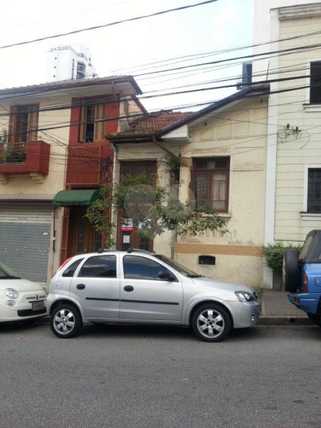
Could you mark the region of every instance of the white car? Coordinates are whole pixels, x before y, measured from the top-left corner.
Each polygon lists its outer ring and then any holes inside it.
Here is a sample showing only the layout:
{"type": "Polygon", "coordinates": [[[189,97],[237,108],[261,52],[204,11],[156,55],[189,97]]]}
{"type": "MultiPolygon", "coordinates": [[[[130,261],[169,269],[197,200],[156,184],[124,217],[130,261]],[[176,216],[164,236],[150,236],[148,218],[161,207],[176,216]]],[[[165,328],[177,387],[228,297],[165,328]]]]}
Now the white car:
{"type": "Polygon", "coordinates": [[[18,321],[42,317],[47,314],[46,293],[40,284],[21,278],[11,271],[12,270],[0,262],[0,322],[5,322],[18,321]]]}

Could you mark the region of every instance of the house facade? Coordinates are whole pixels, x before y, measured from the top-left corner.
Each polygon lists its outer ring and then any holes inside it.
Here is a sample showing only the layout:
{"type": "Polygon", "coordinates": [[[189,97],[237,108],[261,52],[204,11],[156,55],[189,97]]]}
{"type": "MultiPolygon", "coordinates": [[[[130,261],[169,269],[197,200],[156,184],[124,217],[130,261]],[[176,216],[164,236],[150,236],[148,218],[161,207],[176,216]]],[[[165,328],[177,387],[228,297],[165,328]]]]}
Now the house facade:
{"type": "Polygon", "coordinates": [[[91,202],[101,184],[109,180],[112,174],[113,152],[104,134],[117,131],[119,124],[119,116],[126,111],[126,115],[141,113],[143,108],[135,97],[141,91],[132,77],[117,77],[64,81],[19,88],[5,89],[0,91],[1,140],[0,153],[0,260],[9,265],[22,275],[32,280],[45,281],[50,277],[62,260],[76,253],[94,250],[101,247],[101,237],[94,230],[83,216],[87,205],[91,202]]]}
{"type": "MultiPolygon", "coordinates": [[[[172,123],[166,124],[154,117],[151,124],[142,123],[138,120],[134,127],[110,138],[116,148],[115,165],[115,181],[120,179],[125,170],[145,172],[149,169],[154,171],[159,185],[174,192],[168,158],[171,154],[180,160],[180,169],[178,189],[178,197],[181,202],[188,203],[193,201],[199,208],[205,202],[227,220],[228,231],[225,235],[208,233],[204,235],[179,237],[175,246],[175,259],[201,274],[229,281],[241,282],[254,286],[262,285],[263,264],[264,224],[266,166],[266,123],[268,87],[247,88],[198,112],[186,115],[178,119],[174,115],[172,123]]],[[[167,232],[156,237],[152,245],[153,250],[170,256],[171,241],[173,237],[167,232]]],[[[133,247],[139,246],[140,242],[132,235],[133,247]]],[[[161,118],[167,113],[159,113],[161,118]]],[[[172,114],[168,113],[168,123],[172,114]]],[[[121,249],[122,240],[118,240],[121,249]]]]}
{"type": "MultiPolygon", "coordinates": [[[[269,98],[268,116],[266,205],[265,216],[265,243],[275,243],[302,244],[309,230],[321,228],[321,159],[320,136],[321,104],[320,82],[321,78],[321,58],[320,49],[321,1],[264,0],[255,3],[255,33],[257,43],[270,40],[276,42],[263,50],[282,50],[279,54],[273,56],[264,62],[258,62],[254,68],[255,72],[262,71],[268,74],[271,79],[281,79],[280,81],[271,83],[271,94],[269,98]]],[[[265,286],[272,287],[271,273],[266,269],[264,277],[265,286]]]]}

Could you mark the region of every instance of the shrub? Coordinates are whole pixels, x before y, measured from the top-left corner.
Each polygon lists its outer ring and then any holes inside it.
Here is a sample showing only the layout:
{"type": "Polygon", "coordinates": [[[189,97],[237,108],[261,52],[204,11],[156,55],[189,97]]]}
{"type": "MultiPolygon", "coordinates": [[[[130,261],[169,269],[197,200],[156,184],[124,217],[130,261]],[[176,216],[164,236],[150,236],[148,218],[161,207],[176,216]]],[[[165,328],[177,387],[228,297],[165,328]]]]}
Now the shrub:
{"type": "Polygon", "coordinates": [[[298,251],[300,251],[302,247],[300,246],[291,245],[287,245],[281,242],[282,243],[271,244],[265,247],[264,248],[264,253],[267,263],[267,264],[274,272],[278,272],[278,273],[282,272],[283,256],[285,251],[290,248],[298,249],[298,251]]]}

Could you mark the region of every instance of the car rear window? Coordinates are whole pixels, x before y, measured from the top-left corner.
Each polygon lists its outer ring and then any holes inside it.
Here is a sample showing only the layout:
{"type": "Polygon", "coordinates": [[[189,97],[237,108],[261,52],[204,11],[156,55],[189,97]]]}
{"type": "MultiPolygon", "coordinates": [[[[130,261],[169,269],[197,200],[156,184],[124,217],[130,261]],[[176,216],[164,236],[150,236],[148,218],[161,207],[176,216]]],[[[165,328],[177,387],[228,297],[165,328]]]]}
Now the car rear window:
{"type": "Polygon", "coordinates": [[[74,274],[76,270],[79,265],[84,259],[85,258],[80,258],[82,259],[78,259],[75,261],[70,265],[66,268],[62,275],[64,277],[72,277],[74,274]]]}
{"type": "Polygon", "coordinates": [[[116,255],[103,255],[101,256],[95,256],[88,258],[81,268],[78,277],[83,277],[100,278],[98,277],[107,278],[114,278],[117,276],[116,267],[116,255]]]}

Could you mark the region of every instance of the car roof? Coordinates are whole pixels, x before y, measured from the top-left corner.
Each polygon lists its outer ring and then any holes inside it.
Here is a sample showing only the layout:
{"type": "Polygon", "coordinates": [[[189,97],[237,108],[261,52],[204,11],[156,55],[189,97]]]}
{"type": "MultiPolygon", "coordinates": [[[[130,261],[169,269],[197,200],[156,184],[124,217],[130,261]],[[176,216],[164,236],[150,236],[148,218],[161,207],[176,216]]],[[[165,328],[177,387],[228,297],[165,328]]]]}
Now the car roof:
{"type": "Polygon", "coordinates": [[[145,250],[138,249],[118,250],[112,250],[105,249],[95,252],[78,254],[72,257],[72,259],[85,257],[102,255],[109,254],[134,254],[145,255],[154,256],[157,254],[156,253],[145,250]]]}

